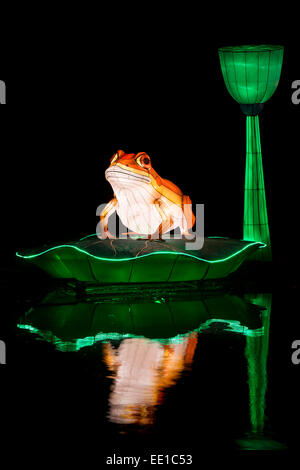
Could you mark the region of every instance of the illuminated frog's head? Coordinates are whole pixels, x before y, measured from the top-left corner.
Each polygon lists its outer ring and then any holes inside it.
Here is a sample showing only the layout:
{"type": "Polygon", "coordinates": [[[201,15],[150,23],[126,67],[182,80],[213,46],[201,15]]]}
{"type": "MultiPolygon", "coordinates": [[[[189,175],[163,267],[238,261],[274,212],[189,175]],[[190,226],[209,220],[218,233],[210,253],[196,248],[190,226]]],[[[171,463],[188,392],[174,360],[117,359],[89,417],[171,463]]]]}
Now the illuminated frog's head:
{"type": "Polygon", "coordinates": [[[120,150],[112,157],[110,165],[106,171],[106,178],[114,189],[115,186],[129,187],[133,188],[141,183],[151,183],[151,175],[155,176],[154,170],[152,169],[150,157],[146,153],[142,152],[135,154],[126,154],[124,151],[120,150]]]}

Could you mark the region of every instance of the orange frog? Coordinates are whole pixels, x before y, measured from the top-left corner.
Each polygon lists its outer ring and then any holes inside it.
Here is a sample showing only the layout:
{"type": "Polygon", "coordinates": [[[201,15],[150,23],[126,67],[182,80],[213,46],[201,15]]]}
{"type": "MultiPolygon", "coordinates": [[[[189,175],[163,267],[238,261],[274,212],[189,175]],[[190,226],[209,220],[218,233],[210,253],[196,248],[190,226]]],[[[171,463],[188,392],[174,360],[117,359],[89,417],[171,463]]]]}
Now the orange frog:
{"type": "Polygon", "coordinates": [[[111,159],[111,163],[105,174],[114,191],[114,197],[106,206],[100,216],[101,238],[113,238],[108,231],[108,218],[116,211],[122,222],[132,233],[152,238],[160,238],[162,234],[179,227],[182,235],[189,235],[189,230],[195,224],[195,217],[192,211],[190,198],[184,195],[180,189],[173,183],[160,177],[152,167],[149,155],[143,152],[136,154],[127,154],[120,149],[111,159]]]}

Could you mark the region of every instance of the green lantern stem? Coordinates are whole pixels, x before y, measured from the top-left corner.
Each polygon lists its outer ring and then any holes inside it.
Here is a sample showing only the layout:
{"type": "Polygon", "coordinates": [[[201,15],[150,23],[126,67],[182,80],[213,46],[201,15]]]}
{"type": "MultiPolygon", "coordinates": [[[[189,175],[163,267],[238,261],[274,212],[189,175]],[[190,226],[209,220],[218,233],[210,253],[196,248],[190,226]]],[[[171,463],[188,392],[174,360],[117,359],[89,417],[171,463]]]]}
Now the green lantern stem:
{"type": "Polygon", "coordinates": [[[259,118],[257,114],[256,116],[247,116],[246,120],[247,128],[246,163],[245,192],[244,213],[244,227],[243,234],[244,240],[250,240],[262,242],[267,245],[264,249],[253,255],[251,259],[271,261],[272,257],[266,200],[263,169],[261,147],[259,123],[259,118]]]}

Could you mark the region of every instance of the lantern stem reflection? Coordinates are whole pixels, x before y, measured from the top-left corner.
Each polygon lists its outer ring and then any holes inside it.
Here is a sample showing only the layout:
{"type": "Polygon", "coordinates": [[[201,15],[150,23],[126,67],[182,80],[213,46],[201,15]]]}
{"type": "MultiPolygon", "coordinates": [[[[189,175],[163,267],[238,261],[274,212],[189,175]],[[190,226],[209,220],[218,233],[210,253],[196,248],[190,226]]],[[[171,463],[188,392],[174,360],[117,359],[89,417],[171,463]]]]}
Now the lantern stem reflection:
{"type": "Polygon", "coordinates": [[[267,389],[267,364],[269,348],[270,319],[272,304],[272,294],[253,294],[248,297],[251,302],[265,308],[261,315],[262,320],[263,334],[259,336],[246,337],[246,345],[245,354],[248,365],[249,404],[251,428],[251,432],[255,434],[260,433],[264,430],[265,420],[266,395],[267,389]]]}

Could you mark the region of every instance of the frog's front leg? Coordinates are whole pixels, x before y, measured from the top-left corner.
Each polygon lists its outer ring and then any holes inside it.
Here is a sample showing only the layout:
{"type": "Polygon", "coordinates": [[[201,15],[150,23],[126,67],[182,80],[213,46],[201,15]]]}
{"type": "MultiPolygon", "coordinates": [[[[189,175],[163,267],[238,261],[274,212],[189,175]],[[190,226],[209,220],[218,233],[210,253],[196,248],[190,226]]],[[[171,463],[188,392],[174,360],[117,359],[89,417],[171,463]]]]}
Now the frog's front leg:
{"type": "Polygon", "coordinates": [[[108,238],[110,239],[115,238],[108,230],[108,221],[110,216],[116,211],[116,207],[118,203],[117,199],[113,198],[105,207],[101,213],[100,216],[100,234],[97,238],[104,239],[108,238]]]}
{"type": "Polygon", "coordinates": [[[174,220],[171,213],[169,208],[168,205],[161,200],[155,200],[153,203],[160,216],[162,220],[162,221],[157,230],[154,234],[148,236],[150,240],[160,238],[158,239],[162,239],[162,235],[168,231],[169,230],[170,230],[174,223],[174,220]]]}

